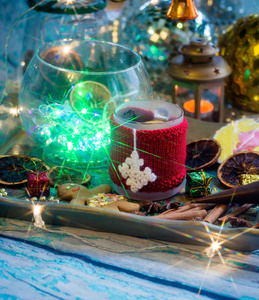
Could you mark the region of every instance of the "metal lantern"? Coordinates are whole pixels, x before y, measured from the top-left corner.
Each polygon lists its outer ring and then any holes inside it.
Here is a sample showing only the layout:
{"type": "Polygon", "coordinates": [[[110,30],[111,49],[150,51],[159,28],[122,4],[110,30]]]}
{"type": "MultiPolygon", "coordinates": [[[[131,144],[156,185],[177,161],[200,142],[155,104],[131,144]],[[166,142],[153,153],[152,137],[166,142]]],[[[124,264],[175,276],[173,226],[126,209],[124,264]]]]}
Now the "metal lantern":
{"type": "Polygon", "coordinates": [[[219,118],[219,122],[223,122],[224,110],[224,79],[231,73],[231,69],[228,64],[221,56],[215,55],[219,50],[211,43],[201,38],[196,38],[191,40],[189,44],[184,45],[178,50],[182,53],[173,58],[169,64],[168,71],[169,75],[173,78],[173,94],[172,99],[174,103],[177,103],[177,86],[194,90],[194,98],[195,106],[194,117],[201,120],[201,107],[202,91],[205,90],[217,87],[218,91],[219,118]]]}

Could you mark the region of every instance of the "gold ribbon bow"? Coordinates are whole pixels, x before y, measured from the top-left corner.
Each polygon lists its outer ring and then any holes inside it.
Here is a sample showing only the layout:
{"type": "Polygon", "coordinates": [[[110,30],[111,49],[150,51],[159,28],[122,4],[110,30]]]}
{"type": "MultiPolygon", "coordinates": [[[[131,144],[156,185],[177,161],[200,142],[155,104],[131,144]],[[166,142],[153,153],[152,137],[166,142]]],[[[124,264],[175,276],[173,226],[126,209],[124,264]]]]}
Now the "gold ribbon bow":
{"type": "Polygon", "coordinates": [[[204,189],[205,196],[209,196],[211,194],[208,191],[208,189],[213,180],[212,177],[210,177],[207,179],[205,174],[203,170],[201,170],[198,174],[201,176],[202,180],[203,181],[201,186],[193,187],[190,188],[190,190],[199,189],[201,188],[204,189]]]}

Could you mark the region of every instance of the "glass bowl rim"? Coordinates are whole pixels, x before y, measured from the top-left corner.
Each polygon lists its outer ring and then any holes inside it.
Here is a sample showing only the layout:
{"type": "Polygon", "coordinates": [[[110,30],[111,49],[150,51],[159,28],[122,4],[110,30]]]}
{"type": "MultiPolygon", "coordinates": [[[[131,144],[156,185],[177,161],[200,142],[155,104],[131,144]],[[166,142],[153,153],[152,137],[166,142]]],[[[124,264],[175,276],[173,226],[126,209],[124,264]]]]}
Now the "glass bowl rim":
{"type": "Polygon", "coordinates": [[[110,42],[98,40],[72,39],[63,39],[42,44],[36,51],[36,56],[39,61],[45,65],[49,67],[57,70],[62,71],[79,74],[84,75],[109,75],[122,73],[127,72],[134,69],[139,67],[139,65],[143,64],[141,56],[135,51],[126,46],[110,42]],[[60,43],[60,47],[61,46],[68,42],[72,41],[85,42],[89,43],[106,44],[120,48],[126,50],[134,55],[137,59],[137,63],[127,68],[120,70],[116,71],[98,72],[81,71],[73,70],[68,69],[52,65],[52,64],[48,63],[41,58],[40,55],[41,50],[48,45],[59,46],[60,43]]]}

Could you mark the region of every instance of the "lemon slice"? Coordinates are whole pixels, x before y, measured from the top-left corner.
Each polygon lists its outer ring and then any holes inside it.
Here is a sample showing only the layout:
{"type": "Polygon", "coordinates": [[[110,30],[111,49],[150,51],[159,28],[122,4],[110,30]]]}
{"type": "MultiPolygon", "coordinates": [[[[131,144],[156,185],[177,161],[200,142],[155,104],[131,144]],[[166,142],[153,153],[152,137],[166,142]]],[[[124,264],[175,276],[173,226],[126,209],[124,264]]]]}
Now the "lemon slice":
{"type": "MultiPolygon", "coordinates": [[[[106,104],[110,101],[112,97],[110,92],[106,86],[98,82],[92,81],[85,81],[80,83],[79,83],[71,90],[70,94],[70,98],[69,100],[72,107],[77,114],[83,119],[87,121],[91,120],[95,117],[101,116],[104,108],[106,104]]],[[[112,105],[108,108],[111,109],[112,105]]]]}
{"type": "Polygon", "coordinates": [[[216,132],[213,138],[219,142],[221,146],[221,154],[219,158],[219,162],[221,163],[226,160],[226,158],[235,153],[246,151],[259,151],[259,123],[257,119],[251,118],[245,118],[233,122],[223,127],[216,132]]]}

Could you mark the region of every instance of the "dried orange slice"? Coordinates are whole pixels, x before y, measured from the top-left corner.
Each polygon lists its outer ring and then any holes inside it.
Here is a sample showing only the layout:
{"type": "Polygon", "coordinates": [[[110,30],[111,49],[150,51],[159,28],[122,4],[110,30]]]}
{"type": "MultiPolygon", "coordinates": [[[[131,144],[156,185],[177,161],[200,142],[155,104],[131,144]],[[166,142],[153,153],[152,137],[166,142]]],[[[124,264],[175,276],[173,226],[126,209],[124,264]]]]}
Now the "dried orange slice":
{"type": "Polygon", "coordinates": [[[61,184],[67,183],[71,183],[84,184],[90,181],[91,177],[90,175],[68,167],[62,166],[54,166],[49,170],[49,174],[50,184],[53,186],[57,187],[61,184]]]}
{"type": "Polygon", "coordinates": [[[195,140],[187,144],[187,150],[186,165],[187,171],[197,170],[201,169],[205,169],[211,166],[215,163],[216,163],[219,157],[221,152],[221,148],[219,143],[216,141],[217,140],[204,138],[204,139],[195,140]]]}
{"type": "Polygon", "coordinates": [[[16,185],[23,184],[27,182],[28,174],[29,171],[33,172],[36,171],[44,171],[49,169],[49,166],[40,159],[28,156],[12,155],[2,155],[0,158],[0,184],[9,185],[16,185]]]}
{"type": "Polygon", "coordinates": [[[230,188],[238,187],[240,180],[240,176],[243,174],[248,174],[259,175],[259,152],[247,151],[245,152],[240,152],[232,155],[227,158],[220,166],[217,173],[219,180],[226,186],[230,188]]]}

